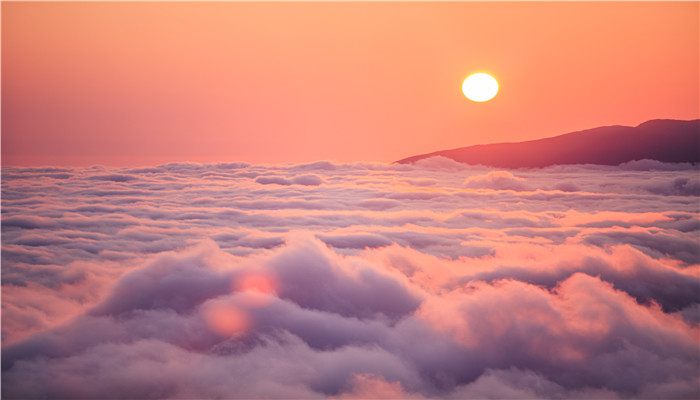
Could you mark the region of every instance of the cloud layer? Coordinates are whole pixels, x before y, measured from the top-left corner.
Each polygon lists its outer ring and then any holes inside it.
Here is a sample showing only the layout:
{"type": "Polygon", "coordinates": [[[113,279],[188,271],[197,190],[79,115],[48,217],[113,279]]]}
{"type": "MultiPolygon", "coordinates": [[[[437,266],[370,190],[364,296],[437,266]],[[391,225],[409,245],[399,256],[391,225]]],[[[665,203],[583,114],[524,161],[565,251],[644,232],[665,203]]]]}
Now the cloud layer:
{"type": "Polygon", "coordinates": [[[436,157],[410,165],[312,163],[299,165],[197,164],[182,163],[143,168],[3,168],[2,262],[3,266],[2,385],[5,398],[141,398],[360,397],[405,398],[696,398],[700,396],[700,261],[697,168],[644,161],[614,167],[558,166],[545,169],[501,171],[462,165],[436,157]]]}

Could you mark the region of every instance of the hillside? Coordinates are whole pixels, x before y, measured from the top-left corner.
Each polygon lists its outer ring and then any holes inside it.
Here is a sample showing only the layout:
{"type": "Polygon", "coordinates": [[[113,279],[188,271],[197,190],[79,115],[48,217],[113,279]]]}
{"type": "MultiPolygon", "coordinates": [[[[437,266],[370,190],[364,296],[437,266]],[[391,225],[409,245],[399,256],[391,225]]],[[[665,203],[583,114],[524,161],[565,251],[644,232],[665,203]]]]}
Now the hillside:
{"type": "Polygon", "coordinates": [[[650,120],[635,127],[623,126],[604,126],[531,141],[477,145],[413,156],[397,161],[397,163],[410,163],[433,156],[443,156],[462,163],[484,165],[505,168],[522,168],[543,167],[559,164],[587,164],[616,165],[633,160],[650,159],[666,162],[689,162],[696,163],[700,161],[700,120],[650,120]]]}

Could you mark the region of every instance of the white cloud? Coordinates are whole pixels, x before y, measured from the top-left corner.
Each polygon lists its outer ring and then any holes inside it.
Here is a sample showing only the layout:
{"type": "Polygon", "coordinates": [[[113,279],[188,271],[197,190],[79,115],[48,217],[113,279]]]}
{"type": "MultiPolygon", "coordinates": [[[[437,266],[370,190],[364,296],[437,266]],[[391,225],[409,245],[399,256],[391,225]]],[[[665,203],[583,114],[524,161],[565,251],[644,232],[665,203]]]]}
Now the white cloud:
{"type": "Polygon", "coordinates": [[[298,165],[199,164],[181,163],[145,168],[4,168],[2,234],[3,292],[3,395],[9,398],[53,397],[96,398],[106,394],[135,398],[166,397],[429,397],[531,398],[700,397],[697,379],[700,292],[698,247],[697,168],[644,161],[616,167],[568,166],[509,171],[472,167],[438,158],[407,165],[313,163],[298,165]]]}

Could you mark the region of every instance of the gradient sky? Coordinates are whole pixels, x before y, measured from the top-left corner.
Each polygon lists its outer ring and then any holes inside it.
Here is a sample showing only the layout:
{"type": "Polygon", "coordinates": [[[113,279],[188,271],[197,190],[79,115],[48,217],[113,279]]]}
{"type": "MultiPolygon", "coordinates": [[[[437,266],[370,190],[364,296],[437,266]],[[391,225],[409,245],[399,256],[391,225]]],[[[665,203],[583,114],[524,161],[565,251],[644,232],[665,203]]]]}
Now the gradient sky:
{"type": "Polygon", "coordinates": [[[414,154],[474,144],[538,138],[596,126],[615,124],[634,125],[653,118],[699,118],[700,3],[153,3],[2,3],[2,165],[138,165],[177,161],[297,162],[323,159],[391,161],[414,154]],[[459,88],[464,77],[477,69],[492,73],[502,85],[499,95],[489,103],[476,104],[465,99],[459,88]]]}

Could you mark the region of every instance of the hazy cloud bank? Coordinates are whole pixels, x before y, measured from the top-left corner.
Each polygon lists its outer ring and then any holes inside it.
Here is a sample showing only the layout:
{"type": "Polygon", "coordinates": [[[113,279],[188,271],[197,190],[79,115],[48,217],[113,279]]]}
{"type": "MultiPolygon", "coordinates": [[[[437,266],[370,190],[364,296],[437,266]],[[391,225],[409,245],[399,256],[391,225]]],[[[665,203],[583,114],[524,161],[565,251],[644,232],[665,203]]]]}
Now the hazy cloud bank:
{"type": "Polygon", "coordinates": [[[250,397],[517,398],[698,398],[700,369],[700,260],[697,176],[696,168],[642,161],[615,167],[559,166],[538,170],[496,170],[466,166],[438,157],[409,165],[311,163],[299,165],[198,164],[184,163],[142,168],[3,168],[2,264],[3,268],[3,396],[9,398],[67,397],[74,398],[250,397]]]}

